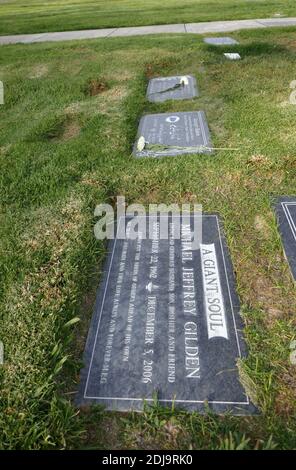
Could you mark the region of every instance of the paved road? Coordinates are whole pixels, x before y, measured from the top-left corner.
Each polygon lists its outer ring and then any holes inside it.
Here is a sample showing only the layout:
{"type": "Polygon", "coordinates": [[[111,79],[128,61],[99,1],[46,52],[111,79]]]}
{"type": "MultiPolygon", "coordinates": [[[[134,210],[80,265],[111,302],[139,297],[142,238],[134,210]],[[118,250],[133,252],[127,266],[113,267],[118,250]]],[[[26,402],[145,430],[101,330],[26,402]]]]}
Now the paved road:
{"type": "Polygon", "coordinates": [[[20,35],[0,36],[0,45],[22,43],[26,44],[50,41],[63,41],[72,40],[130,36],[169,33],[193,33],[197,34],[212,33],[221,33],[230,32],[242,29],[250,29],[276,27],[296,26],[296,18],[272,18],[268,19],[241,20],[233,21],[222,21],[182,24],[132,27],[71,31],[20,35]]]}

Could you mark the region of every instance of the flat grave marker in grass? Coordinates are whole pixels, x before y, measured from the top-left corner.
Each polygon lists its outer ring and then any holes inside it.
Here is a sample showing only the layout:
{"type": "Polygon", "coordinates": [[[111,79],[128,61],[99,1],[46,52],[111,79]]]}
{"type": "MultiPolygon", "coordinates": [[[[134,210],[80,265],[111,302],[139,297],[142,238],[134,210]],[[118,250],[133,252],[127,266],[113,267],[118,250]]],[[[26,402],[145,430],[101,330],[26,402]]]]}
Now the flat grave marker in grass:
{"type": "Polygon", "coordinates": [[[137,158],[150,157],[177,156],[183,154],[198,153],[212,153],[213,151],[208,127],[204,111],[195,111],[193,112],[182,112],[145,115],[141,118],[136,141],[134,146],[133,153],[137,158]]]}
{"type": "Polygon", "coordinates": [[[204,38],[204,41],[206,44],[219,46],[228,45],[235,45],[240,44],[236,40],[230,37],[211,37],[207,38],[204,38]]]}
{"type": "Polygon", "coordinates": [[[197,85],[195,77],[188,75],[184,76],[180,76],[164,77],[154,78],[150,80],[148,85],[147,92],[147,99],[151,102],[163,102],[170,99],[175,100],[191,99],[192,98],[198,96],[198,92],[197,85]]]}
{"type": "MultiPolygon", "coordinates": [[[[134,239],[116,239],[109,242],[109,253],[106,263],[102,283],[99,290],[86,346],[78,403],[82,405],[91,404],[103,404],[110,410],[143,410],[143,399],[150,404],[156,399],[164,406],[176,406],[192,411],[203,411],[208,408],[220,414],[229,410],[236,414],[250,414],[256,412],[239,380],[237,359],[246,355],[239,302],[236,292],[232,265],[218,216],[214,214],[193,214],[182,219],[175,215],[144,216],[139,217],[141,235],[134,239]],[[159,238],[165,219],[169,228],[167,239],[159,238]],[[197,233],[202,223],[202,233],[197,243],[193,233],[197,233]],[[172,234],[180,222],[179,239],[172,234]]],[[[118,222],[120,231],[125,227],[131,231],[132,218],[122,217],[118,222]]]]}
{"type": "Polygon", "coordinates": [[[240,60],[241,58],[240,54],[236,53],[224,53],[225,58],[226,58],[230,60],[240,60]]]}
{"type": "Polygon", "coordinates": [[[292,272],[295,281],[296,279],[296,196],[292,197],[288,196],[282,196],[277,199],[275,206],[275,210],[278,222],[279,229],[281,236],[284,249],[284,252],[292,272]]]}

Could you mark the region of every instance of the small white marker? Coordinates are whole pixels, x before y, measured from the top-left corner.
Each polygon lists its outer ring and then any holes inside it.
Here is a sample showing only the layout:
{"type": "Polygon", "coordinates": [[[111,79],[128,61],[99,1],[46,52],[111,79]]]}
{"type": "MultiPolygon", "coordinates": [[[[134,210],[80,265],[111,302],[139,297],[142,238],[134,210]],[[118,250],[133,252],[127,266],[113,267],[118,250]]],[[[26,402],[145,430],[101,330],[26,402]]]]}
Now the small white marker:
{"type": "Polygon", "coordinates": [[[2,81],[0,81],[0,105],[3,105],[4,103],[4,85],[2,81]]]}
{"type": "Polygon", "coordinates": [[[4,345],[2,341],[0,339],[0,365],[3,365],[4,361],[4,345]]]}
{"type": "Polygon", "coordinates": [[[236,53],[224,53],[224,56],[229,59],[232,60],[240,60],[241,58],[240,54],[236,53]]]}

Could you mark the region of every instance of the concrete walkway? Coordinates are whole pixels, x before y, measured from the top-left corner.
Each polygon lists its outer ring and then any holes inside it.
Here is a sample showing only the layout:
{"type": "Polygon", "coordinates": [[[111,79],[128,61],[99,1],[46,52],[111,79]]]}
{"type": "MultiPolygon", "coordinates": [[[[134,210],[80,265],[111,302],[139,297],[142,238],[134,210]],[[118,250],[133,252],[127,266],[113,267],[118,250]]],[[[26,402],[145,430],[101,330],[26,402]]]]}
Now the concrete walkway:
{"type": "Polygon", "coordinates": [[[0,45],[21,43],[25,44],[49,41],[61,41],[85,39],[103,38],[112,37],[123,37],[141,35],[146,35],[168,33],[193,33],[197,34],[214,33],[224,33],[244,29],[250,29],[276,27],[296,26],[296,18],[272,18],[268,19],[241,20],[233,21],[222,21],[182,24],[164,25],[133,27],[116,28],[72,31],[31,34],[4,36],[0,36],[0,45]]]}

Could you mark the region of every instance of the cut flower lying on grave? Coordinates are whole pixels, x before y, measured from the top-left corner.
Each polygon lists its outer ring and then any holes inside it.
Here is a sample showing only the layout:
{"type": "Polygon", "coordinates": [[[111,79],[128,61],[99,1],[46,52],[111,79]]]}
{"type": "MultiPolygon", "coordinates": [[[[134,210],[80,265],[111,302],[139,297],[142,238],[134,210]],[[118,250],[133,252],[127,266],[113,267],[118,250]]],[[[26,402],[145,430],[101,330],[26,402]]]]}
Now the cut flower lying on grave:
{"type": "Polygon", "coordinates": [[[182,76],[184,77],[181,77],[180,81],[180,85],[183,86],[185,86],[189,84],[189,81],[187,76],[182,76]]]}
{"type": "Polygon", "coordinates": [[[144,136],[140,136],[137,142],[137,151],[141,153],[144,151],[149,154],[150,153],[161,152],[169,150],[178,150],[194,152],[198,153],[206,151],[214,150],[233,151],[237,151],[240,149],[234,148],[219,148],[209,147],[204,145],[196,146],[183,146],[167,145],[158,143],[152,144],[146,141],[144,136]]]}
{"type": "Polygon", "coordinates": [[[212,150],[212,148],[203,145],[199,146],[179,146],[159,144],[149,144],[151,143],[145,141],[145,138],[142,136],[138,139],[137,144],[137,150],[138,152],[142,152],[144,151],[149,153],[152,152],[160,152],[170,150],[175,150],[192,151],[190,152],[196,151],[197,153],[203,151],[208,150],[212,150]]]}
{"type": "Polygon", "coordinates": [[[174,85],[170,87],[163,90],[153,93],[151,94],[156,94],[167,93],[167,92],[175,90],[189,85],[189,81],[187,76],[182,76],[180,79],[179,83],[177,83],[174,85]]]}

